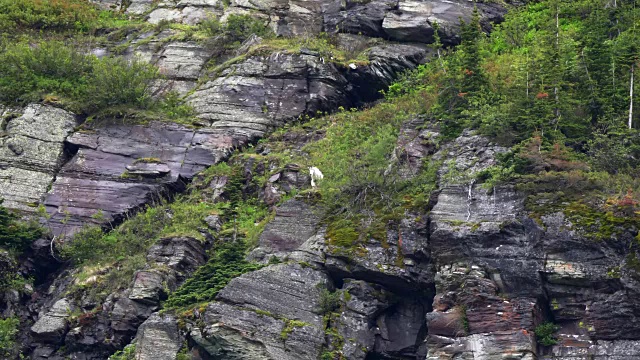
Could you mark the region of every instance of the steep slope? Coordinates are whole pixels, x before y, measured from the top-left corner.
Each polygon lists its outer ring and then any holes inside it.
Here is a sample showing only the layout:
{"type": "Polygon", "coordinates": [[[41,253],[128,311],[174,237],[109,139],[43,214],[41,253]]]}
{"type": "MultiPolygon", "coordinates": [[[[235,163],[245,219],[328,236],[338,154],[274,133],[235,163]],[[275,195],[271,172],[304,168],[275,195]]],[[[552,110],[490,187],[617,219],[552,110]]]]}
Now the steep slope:
{"type": "MultiPolygon", "coordinates": [[[[64,32],[80,28],[78,43],[101,59],[116,55],[156,64],[161,75],[151,89],[156,97],[182,97],[175,111],[187,114],[182,124],[146,121],[167,116],[133,112],[133,124],[125,123],[130,110],[111,112],[96,112],[98,120],[91,122],[97,107],[90,99],[84,105],[63,87],[45,89],[44,104],[24,104],[23,100],[3,110],[1,194],[6,206],[39,216],[53,238],[38,240],[22,259],[21,275],[36,277],[36,291],[20,286],[3,296],[3,316],[21,318],[20,352],[33,358],[73,357],[103,359],[129,342],[140,325],[185,278],[208,259],[205,251],[213,240],[208,231],[181,223],[178,232],[163,228],[156,221],[172,221],[171,210],[165,216],[149,215],[150,226],[160,226],[149,233],[140,234],[141,223],[124,224],[123,230],[137,239],[147,237],[143,244],[127,243],[118,257],[108,255],[117,245],[104,247],[94,242],[101,239],[99,230],[84,229],[90,224],[112,229],[136,212],[184,190],[187,183],[200,171],[227,158],[233,150],[247,146],[277,127],[312,114],[360,106],[375,99],[401,72],[425,62],[429,53],[421,43],[432,42],[432,23],[439,21],[448,42],[457,43],[458,17],[470,17],[472,7],[462,3],[440,4],[438,8],[401,4],[223,4],[204,2],[127,2],[97,2],[101,7],[126,13],[123,18],[93,11],[78,0],[67,6],[55,3],[25,3],[24,7],[2,4],[10,16],[3,28],[13,36],[32,27],[64,32]],[[85,250],[64,249],[63,256],[73,258],[79,270],[68,267],[53,250],[65,243],[75,243],[85,250]],[[106,39],[83,39],[85,28],[94,34],[107,33],[106,39]],[[131,14],[156,25],[152,27],[131,18],[131,14]],[[68,25],[67,14],[77,17],[76,25],[68,25]],[[39,22],[38,17],[57,16],[54,21],[39,22]],[[412,42],[407,44],[393,43],[375,37],[412,42]],[[271,31],[280,36],[295,36],[291,39],[273,39],[271,31]],[[37,14],[32,18],[21,18],[22,11],[37,14]],[[232,26],[240,26],[243,32],[239,37],[232,26]],[[129,286],[127,278],[135,272],[135,280],[129,286]],[[159,235],[163,239],[149,249],[159,235]],[[205,246],[192,236],[206,240],[205,246]],[[262,37],[248,36],[253,31],[262,37]],[[212,19],[217,14],[223,22],[212,19]],[[87,259],[90,251],[96,258],[87,259]]],[[[39,56],[67,57],[85,62],[71,52],[55,54],[59,45],[44,37],[39,56]]],[[[503,13],[501,6],[484,6],[486,27],[503,13]]],[[[317,326],[316,347],[309,354],[317,354],[324,344],[322,321],[308,319],[317,326]]],[[[18,56],[31,50],[11,46],[11,36],[7,46],[18,56]]],[[[4,83],[5,89],[14,90],[14,83],[4,83]]],[[[99,71],[99,65],[87,65],[91,71],[99,71]]],[[[223,192],[225,182],[215,185],[223,192]]],[[[330,289],[331,280],[323,280],[330,289]]]]}
{"type": "MultiPolygon", "coordinates": [[[[637,250],[640,225],[635,130],[619,130],[632,98],[619,97],[638,58],[624,42],[635,34],[635,8],[587,1],[576,4],[542,2],[515,9],[489,38],[484,35],[505,12],[503,5],[454,2],[240,2],[135,0],[131,1],[94,1],[108,12],[87,12],[87,27],[106,36],[84,40],[82,30],[73,30],[99,58],[72,57],[87,62],[86,78],[71,79],[77,90],[46,80],[1,111],[0,192],[6,205],[42,222],[49,235],[0,213],[0,241],[11,250],[0,252],[0,333],[1,355],[8,358],[57,359],[631,359],[640,357],[637,250]],[[147,78],[139,98],[123,100],[102,108],[96,81],[117,87],[116,76],[99,77],[103,66],[135,83],[133,68],[152,75],[145,62],[153,64],[163,76],[147,78]],[[593,47],[601,39],[617,68],[608,73],[609,65],[593,47]],[[325,175],[312,181],[312,165],[325,175]],[[456,51],[440,48],[460,43],[456,51]]],[[[45,37],[36,48],[35,59],[61,43],[45,37]]],[[[11,56],[35,50],[7,45],[11,56]]]]}

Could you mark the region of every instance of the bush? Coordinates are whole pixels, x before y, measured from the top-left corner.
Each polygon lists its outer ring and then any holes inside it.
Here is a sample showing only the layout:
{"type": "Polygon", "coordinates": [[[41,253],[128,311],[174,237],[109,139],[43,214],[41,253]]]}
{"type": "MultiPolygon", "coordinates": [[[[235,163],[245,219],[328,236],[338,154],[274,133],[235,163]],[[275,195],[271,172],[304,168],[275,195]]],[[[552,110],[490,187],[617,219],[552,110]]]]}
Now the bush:
{"type": "Polygon", "coordinates": [[[246,247],[243,241],[228,241],[220,244],[214,249],[215,253],[208,263],[199,268],[181,287],[171,294],[165,304],[165,306],[172,307],[185,306],[201,302],[214,300],[219,291],[223,289],[232,279],[246,273],[260,269],[263,265],[249,262],[245,260],[245,253],[246,247]]]}
{"type": "Polygon", "coordinates": [[[111,11],[100,11],[91,3],[87,0],[0,0],[0,33],[13,33],[29,29],[40,31],[73,31],[88,32],[105,25],[109,25],[124,16],[111,11]]]}
{"type": "Polygon", "coordinates": [[[327,314],[332,312],[337,309],[340,305],[340,292],[336,291],[332,292],[325,288],[321,288],[320,297],[319,301],[320,309],[321,314],[327,314]]]}
{"type": "Polygon", "coordinates": [[[157,68],[142,62],[134,61],[129,63],[126,59],[119,58],[106,58],[95,62],[90,77],[88,78],[86,91],[79,96],[82,109],[91,112],[103,110],[115,106],[125,106],[141,108],[148,108],[151,103],[151,82],[158,77],[157,68]]]}
{"type": "Polygon", "coordinates": [[[546,322],[537,326],[534,331],[536,336],[537,341],[544,346],[549,346],[554,345],[558,343],[558,341],[553,335],[560,327],[551,322],[546,322]]]}
{"type": "Polygon", "coordinates": [[[92,227],[84,229],[76,234],[60,249],[61,255],[65,258],[73,260],[76,265],[106,263],[112,262],[122,258],[129,257],[136,254],[145,253],[164,228],[164,224],[170,221],[162,207],[148,209],[135,216],[116,229],[105,234],[100,227],[92,227]]]}
{"type": "Polygon", "coordinates": [[[4,319],[0,319],[0,355],[6,358],[9,358],[15,350],[16,346],[15,340],[15,336],[18,331],[18,327],[20,323],[19,319],[11,317],[4,319]]]}
{"type": "Polygon", "coordinates": [[[16,251],[23,251],[35,240],[39,238],[42,234],[42,229],[34,224],[26,223],[18,221],[16,216],[8,210],[2,207],[2,201],[0,198],[0,247],[6,248],[16,251]]]}
{"type": "Polygon", "coordinates": [[[215,48],[228,49],[236,47],[254,34],[260,37],[265,38],[273,37],[273,33],[263,20],[255,18],[249,15],[241,15],[233,14],[228,17],[226,22],[222,23],[218,20],[214,18],[208,19],[204,21],[199,25],[200,29],[207,36],[213,39],[208,40],[208,45],[215,48]]]}
{"type": "Polygon", "coordinates": [[[36,45],[23,43],[7,44],[0,50],[0,102],[12,104],[22,104],[47,98],[68,105],[73,111],[92,112],[100,111],[115,106],[146,108],[150,105],[150,84],[157,76],[157,69],[150,65],[135,61],[130,63],[121,58],[107,58],[99,59],[92,55],[85,55],[70,45],[57,41],[44,41],[36,45]]]}
{"type": "Polygon", "coordinates": [[[108,360],[134,360],[135,358],[135,354],[136,346],[135,344],[132,344],[125,346],[124,350],[118,351],[109,357],[108,360]]]}

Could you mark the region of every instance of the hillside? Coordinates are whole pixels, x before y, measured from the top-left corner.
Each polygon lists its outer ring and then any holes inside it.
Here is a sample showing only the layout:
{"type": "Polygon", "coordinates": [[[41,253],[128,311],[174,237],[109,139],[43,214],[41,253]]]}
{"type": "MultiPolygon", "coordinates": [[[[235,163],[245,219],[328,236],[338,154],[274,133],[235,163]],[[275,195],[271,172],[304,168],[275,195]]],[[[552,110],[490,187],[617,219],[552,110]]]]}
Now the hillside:
{"type": "Polygon", "coordinates": [[[525,2],[407,1],[113,0],[0,0],[0,283],[0,357],[10,359],[213,360],[583,359],[616,360],[640,358],[640,179],[640,116],[637,109],[640,11],[634,2],[599,0],[525,2]]]}

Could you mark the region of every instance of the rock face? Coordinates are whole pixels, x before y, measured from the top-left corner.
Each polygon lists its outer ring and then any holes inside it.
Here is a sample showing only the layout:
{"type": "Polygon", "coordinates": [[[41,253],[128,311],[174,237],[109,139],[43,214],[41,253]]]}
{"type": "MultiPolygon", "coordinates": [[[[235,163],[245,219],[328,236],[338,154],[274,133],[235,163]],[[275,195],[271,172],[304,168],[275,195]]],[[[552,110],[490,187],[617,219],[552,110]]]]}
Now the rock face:
{"type": "Polygon", "coordinates": [[[7,112],[0,121],[0,167],[0,198],[4,199],[4,206],[27,211],[34,211],[54,179],[57,172],[68,156],[64,144],[65,139],[73,132],[76,125],[76,120],[74,115],[63,110],[43,105],[28,105],[20,114],[7,112]]]}
{"type": "Polygon", "coordinates": [[[260,238],[258,248],[255,249],[249,257],[254,260],[263,261],[268,261],[265,255],[274,256],[278,258],[284,258],[290,253],[297,249],[312,236],[315,234],[319,220],[315,210],[304,202],[295,199],[286,202],[277,208],[276,213],[276,217],[266,227],[260,238]]]}
{"type": "MultiPolygon", "coordinates": [[[[382,0],[364,1],[310,1],[282,0],[274,1],[252,0],[233,0],[226,6],[219,0],[185,0],[177,2],[167,0],[156,2],[149,0],[132,0],[126,11],[131,14],[147,14],[147,20],[154,25],[164,20],[189,24],[196,24],[209,17],[215,16],[224,19],[232,14],[243,14],[250,13],[268,20],[270,26],[278,35],[291,36],[315,35],[321,32],[340,32],[385,38],[400,41],[429,43],[433,41],[433,26],[436,22],[440,25],[441,37],[446,44],[453,44],[459,42],[459,19],[470,20],[474,4],[463,1],[443,1],[439,0],[425,1],[404,0],[386,1],[382,0]]],[[[504,7],[494,3],[477,3],[483,24],[488,28],[491,22],[499,21],[505,13],[504,7]]],[[[114,0],[99,0],[106,5],[114,0]]]]}
{"type": "Polygon", "coordinates": [[[136,359],[143,360],[175,360],[184,340],[180,334],[174,317],[170,316],[165,316],[157,314],[153,314],[139,327],[136,339],[136,359]]]}
{"type": "Polygon", "coordinates": [[[195,130],[181,126],[156,123],[149,126],[133,125],[115,125],[76,133],[67,139],[68,143],[77,149],[77,153],[63,166],[45,199],[44,204],[51,217],[50,226],[55,234],[71,234],[87,224],[102,224],[119,221],[121,217],[145,204],[183,187],[185,181],[191,178],[199,171],[222,160],[231,149],[246,144],[247,138],[225,131],[205,129],[195,130]]]}
{"type": "Polygon", "coordinates": [[[60,299],[45,313],[41,315],[37,322],[30,328],[34,337],[39,340],[51,343],[57,343],[61,341],[68,328],[67,318],[72,308],[66,299],[60,299]]]}
{"type": "Polygon", "coordinates": [[[225,69],[216,78],[206,82],[189,97],[189,101],[194,107],[199,118],[207,122],[215,129],[233,129],[251,137],[261,137],[267,131],[306,114],[315,114],[319,111],[334,111],[338,106],[351,107],[377,98],[377,91],[383,89],[405,69],[413,68],[426,60],[426,52],[422,47],[407,45],[388,45],[372,48],[369,54],[371,64],[354,69],[342,68],[314,52],[307,51],[300,54],[293,54],[286,52],[276,52],[268,56],[255,56],[225,69]]]}
{"type": "Polygon", "coordinates": [[[206,353],[215,358],[236,359],[318,359],[324,343],[324,330],[321,312],[321,298],[322,290],[333,286],[328,276],[323,272],[295,264],[282,264],[268,267],[239,277],[233,280],[218,295],[215,302],[208,306],[204,315],[205,329],[192,328],[190,336],[206,353]]]}
{"type": "MultiPolygon", "coordinates": [[[[85,295],[70,296],[67,291],[79,275],[62,269],[50,285],[32,294],[22,335],[27,355],[36,360],[104,359],[136,338],[136,359],[174,359],[180,354],[194,359],[281,360],[307,359],[390,360],[426,359],[615,360],[640,358],[640,286],[637,274],[619,269],[629,261],[638,229],[624,229],[617,240],[588,240],[562,212],[533,219],[524,208],[525,197],[512,183],[488,188],[476,176],[497,163],[496,157],[507,150],[468,130],[452,141],[441,142],[439,129],[419,116],[402,126],[390,165],[397,165],[402,179],[414,178],[426,163],[442,164],[437,172],[437,189],[424,209],[407,210],[380,234],[367,234],[355,249],[333,245],[313,200],[313,190],[278,205],[283,196],[311,186],[307,170],[294,162],[280,167],[249,193],[276,211],[247,259],[264,264],[262,269],[233,278],[214,300],[183,313],[160,312],[163,300],[208,260],[209,243],[178,235],[158,240],[128,283],[98,302],[85,295]],[[544,346],[534,330],[548,319],[557,323],[556,344],[544,346]]],[[[470,19],[474,4],[462,1],[363,1],[231,0],[133,1],[96,0],[102,6],[142,15],[153,25],[167,20],[194,25],[215,14],[224,21],[232,14],[247,14],[264,19],[279,36],[314,35],[323,32],[334,34],[342,49],[355,52],[367,46],[366,61],[346,65],[308,49],[255,51],[261,40],[253,36],[232,55],[237,57],[212,71],[210,66],[218,51],[193,40],[181,40],[172,28],[131,35],[124,57],[139,57],[158,66],[165,78],[154,85],[157,94],[176,91],[196,110],[195,127],[155,122],[140,125],[110,124],[78,129],[75,115],[48,105],[32,105],[13,111],[2,109],[0,124],[0,194],[6,206],[32,213],[42,203],[51,217],[47,224],[55,235],[68,238],[84,226],[116,224],[141,207],[184,189],[197,172],[226,159],[231,151],[251,144],[270,131],[304,116],[372,102],[404,70],[414,68],[429,59],[424,44],[433,41],[434,23],[439,23],[442,41],[451,46],[459,41],[459,18],[470,19]],[[397,43],[372,42],[372,36],[397,43]]],[[[323,137],[322,130],[300,134],[287,133],[281,137],[295,152],[302,152],[306,142],[323,137]]],[[[502,17],[503,9],[499,4],[482,3],[477,4],[485,30],[502,17]]],[[[230,178],[219,176],[209,182],[208,202],[223,202],[230,178]]],[[[16,315],[22,295],[10,291],[1,295],[3,316],[16,315]]],[[[50,241],[42,238],[34,246],[34,260],[50,256],[50,241]]],[[[221,214],[211,214],[204,219],[212,234],[222,231],[221,214]]],[[[111,269],[106,267],[83,282],[86,291],[111,269]]],[[[5,272],[21,271],[5,253],[0,263],[5,272]]],[[[266,155],[271,149],[261,142],[258,153],[266,155]]]]}
{"type": "Polygon", "coordinates": [[[110,294],[104,302],[97,308],[86,295],[80,298],[66,298],[66,286],[58,284],[58,290],[53,293],[60,297],[50,308],[42,311],[41,315],[31,329],[32,359],[44,360],[48,358],[63,359],[65,357],[56,353],[61,343],[64,343],[66,356],[77,357],[84,359],[104,359],[127,344],[137,335],[140,347],[137,351],[139,358],[172,354],[171,360],[181,347],[183,339],[178,332],[175,318],[153,314],[159,309],[160,301],[166,298],[167,292],[175,290],[194,270],[206,262],[206,244],[192,238],[176,237],[162,239],[148,251],[146,268],[135,273],[132,284],[129,288],[110,294]],[[76,317],[72,315],[72,310],[80,311],[81,315],[76,317]]]}

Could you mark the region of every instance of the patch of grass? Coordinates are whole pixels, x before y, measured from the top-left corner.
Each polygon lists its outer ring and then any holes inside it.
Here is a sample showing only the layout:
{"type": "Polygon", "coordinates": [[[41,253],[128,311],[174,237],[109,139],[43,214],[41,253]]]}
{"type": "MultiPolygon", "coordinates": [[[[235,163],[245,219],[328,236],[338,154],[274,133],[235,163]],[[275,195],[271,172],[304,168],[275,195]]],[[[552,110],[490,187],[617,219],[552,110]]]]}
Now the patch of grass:
{"type": "Polygon", "coordinates": [[[282,341],[286,341],[290,333],[296,328],[300,328],[305,326],[309,326],[310,324],[302,321],[296,320],[291,320],[287,319],[286,321],[285,319],[285,325],[281,332],[280,337],[282,341]]]}
{"type": "Polygon", "coordinates": [[[136,346],[135,344],[131,344],[126,346],[123,350],[119,351],[118,351],[109,357],[108,360],[134,360],[135,358],[135,354],[136,346]]]}

